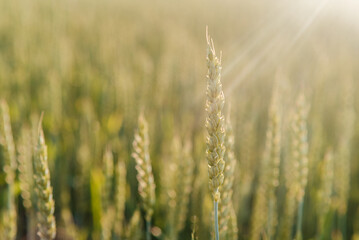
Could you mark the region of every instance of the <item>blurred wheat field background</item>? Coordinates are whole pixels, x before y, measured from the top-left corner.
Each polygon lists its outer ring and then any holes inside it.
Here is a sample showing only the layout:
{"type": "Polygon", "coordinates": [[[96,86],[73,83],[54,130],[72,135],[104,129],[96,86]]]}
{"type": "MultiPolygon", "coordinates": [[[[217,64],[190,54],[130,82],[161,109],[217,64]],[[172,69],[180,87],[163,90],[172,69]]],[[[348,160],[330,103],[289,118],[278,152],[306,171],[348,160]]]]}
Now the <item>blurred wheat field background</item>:
{"type": "MultiPolygon", "coordinates": [[[[219,216],[220,239],[297,239],[359,239],[359,130],[357,113],[359,104],[356,94],[359,82],[359,4],[352,0],[337,1],[331,0],[290,2],[282,0],[167,1],[79,0],[48,1],[42,0],[1,0],[0,5],[0,160],[2,170],[0,176],[0,239],[54,239],[75,240],[90,239],[214,239],[212,191],[209,187],[208,152],[212,153],[207,137],[214,126],[208,123],[208,95],[206,83],[208,53],[205,30],[207,25],[214,40],[217,56],[221,56],[223,93],[225,98],[223,111],[225,131],[224,182],[220,187],[219,216]]],[[[220,145],[221,139],[217,131],[211,141],[220,145]]],[[[221,148],[214,144],[213,149],[221,152],[221,148]]]]}

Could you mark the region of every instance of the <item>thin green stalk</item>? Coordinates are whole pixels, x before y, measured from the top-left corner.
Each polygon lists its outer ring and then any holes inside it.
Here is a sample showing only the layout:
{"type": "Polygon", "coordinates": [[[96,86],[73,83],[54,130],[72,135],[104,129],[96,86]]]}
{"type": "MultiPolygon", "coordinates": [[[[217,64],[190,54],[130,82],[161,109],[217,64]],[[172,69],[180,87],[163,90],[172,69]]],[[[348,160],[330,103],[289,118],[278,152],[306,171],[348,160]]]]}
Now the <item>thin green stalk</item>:
{"type": "Polygon", "coordinates": [[[298,210],[297,223],[297,227],[296,240],[301,240],[302,238],[302,233],[301,235],[302,227],[303,210],[304,204],[304,199],[302,199],[299,204],[298,210]]]}
{"type": "Polygon", "coordinates": [[[36,216],[33,210],[31,209],[30,208],[29,212],[27,224],[27,240],[33,240],[35,239],[36,231],[36,222],[35,220],[36,216]]]}
{"type": "Polygon", "coordinates": [[[268,210],[268,224],[267,228],[268,240],[271,240],[272,238],[272,233],[271,235],[272,230],[272,226],[273,214],[273,210],[274,206],[273,206],[274,204],[273,199],[269,199],[268,210]]]}
{"type": "Polygon", "coordinates": [[[151,220],[146,220],[146,240],[151,240],[151,220]]]}
{"type": "Polygon", "coordinates": [[[214,217],[215,233],[215,239],[218,240],[219,240],[219,232],[218,217],[218,201],[214,201],[214,217]]]}
{"type": "Polygon", "coordinates": [[[338,214],[340,215],[338,215],[339,229],[341,230],[343,239],[347,239],[346,228],[346,219],[347,219],[345,214],[343,215],[338,214]]]}

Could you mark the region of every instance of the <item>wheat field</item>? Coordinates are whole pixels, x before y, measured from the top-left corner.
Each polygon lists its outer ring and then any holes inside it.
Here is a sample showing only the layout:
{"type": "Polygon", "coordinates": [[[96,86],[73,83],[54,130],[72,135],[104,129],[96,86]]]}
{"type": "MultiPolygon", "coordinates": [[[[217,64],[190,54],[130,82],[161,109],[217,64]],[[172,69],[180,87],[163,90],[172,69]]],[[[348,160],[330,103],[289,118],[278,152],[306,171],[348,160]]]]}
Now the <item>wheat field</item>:
{"type": "Polygon", "coordinates": [[[239,240],[359,240],[359,127],[358,120],[359,100],[356,95],[359,84],[359,4],[354,0],[285,1],[215,0],[176,1],[74,0],[53,1],[43,0],[0,0],[0,240],[148,240],[152,239],[169,240],[239,240]]]}

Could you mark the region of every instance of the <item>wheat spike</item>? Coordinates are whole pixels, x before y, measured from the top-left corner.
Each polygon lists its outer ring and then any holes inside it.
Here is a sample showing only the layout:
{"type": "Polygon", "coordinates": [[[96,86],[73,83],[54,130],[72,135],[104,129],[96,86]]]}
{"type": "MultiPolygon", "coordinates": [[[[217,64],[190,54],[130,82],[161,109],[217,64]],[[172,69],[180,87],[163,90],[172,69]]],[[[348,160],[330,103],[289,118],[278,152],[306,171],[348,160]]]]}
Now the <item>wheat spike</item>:
{"type": "Polygon", "coordinates": [[[303,94],[300,94],[296,102],[295,112],[293,116],[292,123],[291,158],[286,167],[286,183],[287,187],[286,204],[281,230],[281,237],[286,239],[290,237],[293,221],[295,214],[295,210],[298,209],[297,232],[297,239],[301,237],[301,226],[305,189],[307,184],[308,172],[308,147],[307,124],[307,118],[309,107],[303,94]]]}
{"type": "Polygon", "coordinates": [[[149,240],[151,235],[150,236],[151,226],[151,219],[154,211],[155,197],[155,184],[153,175],[152,171],[152,167],[149,152],[149,145],[148,126],[146,121],[143,115],[141,114],[138,121],[138,128],[135,134],[135,138],[133,142],[133,146],[134,150],[132,155],[136,162],[137,177],[138,183],[138,190],[142,200],[142,206],[145,212],[146,225],[146,239],[149,240]]]}
{"type": "Polygon", "coordinates": [[[19,141],[18,149],[19,153],[18,160],[19,178],[20,182],[21,195],[23,199],[23,204],[25,209],[29,210],[32,206],[31,195],[31,191],[33,184],[33,178],[32,155],[32,150],[31,133],[28,128],[23,128],[21,134],[20,143],[19,141]]]}
{"type": "Polygon", "coordinates": [[[32,139],[31,132],[30,128],[22,127],[21,134],[18,146],[18,151],[19,153],[18,158],[18,162],[19,178],[21,194],[23,201],[24,208],[26,209],[27,223],[27,239],[30,240],[34,239],[36,230],[35,222],[36,222],[34,209],[33,207],[33,189],[32,191],[34,185],[33,174],[32,158],[33,152],[33,144],[32,139]]]}
{"type": "Polygon", "coordinates": [[[227,237],[228,240],[238,240],[238,233],[237,218],[235,210],[232,204],[231,205],[229,208],[229,211],[230,217],[228,222],[227,237]]]}
{"type": "Polygon", "coordinates": [[[270,239],[274,236],[277,223],[277,211],[275,191],[279,184],[280,151],[281,149],[281,119],[278,104],[278,94],[277,89],[274,89],[272,100],[269,111],[269,120],[266,135],[266,143],[264,157],[259,179],[259,184],[256,196],[254,211],[254,216],[252,222],[252,234],[251,239],[258,239],[261,233],[265,232],[268,239],[270,239]]]}
{"type": "Polygon", "coordinates": [[[306,184],[307,184],[308,172],[308,147],[307,124],[307,117],[309,108],[307,105],[305,97],[302,93],[297,99],[296,108],[296,113],[293,120],[292,126],[293,134],[292,148],[293,154],[293,159],[295,162],[295,166],[297,166],[296,171],[294,175],[296,177],[295,184],[297,184],[297,192],[296,197],[298,202],[302,200],[304,196],[306,184]]]}
{"type": "Polygon", "coordinates": [[[206,93],[207,97],[206,103],[207,119],[206,117],[207,139],[207,148],[206,152],[208,165],[209,185],[213,197],[214,213],[215,239],[218,240],[219,238],[218,209],[218,203],[220,200],[220,193],[219,189],[223,183],[224,179],[223,173],[225,166],[224,158],[225,148],[224,144],[225,138],[225,119],[222,113],[225,101],[224,94],[222,90],[221,75],[221,59],[216,56],[215,50],[213,42],[208,33],[208,28],[206,29],[207,45],[207,65],[208,69],[207,80],[207,89],[206,93]]]}
{"type": "Polygon", "coordinates": [[[116,210],[115,223],[114,231],[116,236],[119,238],[123,233],[123,228],[124,212],[125,208],[126,192],[126,167],[124,162],[119,159],[116,166],[115,171],[116,175],[115,196],[115,206],[116,210]]]}
{"type": "Polygon", "coordinates": [[[41,119],[40,122],[38,132],[38,137],[37,146],[35,151],[34,170],[35,185],[37,196],[37,207],[38,233],[37,233],[41,240],[51,240],[55,238],[56,232],[56,224],[54,216],[54,212],[55,208],[53,197],[51,184],[50,179],[50,173],[48,168],[47,147],[45,143],[44,134],[41,125],[41,119]]]}
{"type": "Polygon", "coordinates": [[[218,202],[220,198],[219,187],[223,184],[224,178],[223,172],[225,165],[224,159],[225,147],[224,143],[225,139],[225,120],[222,111],[225,101],[224,95],[222,90],[221,75],[221,59],[217,58],[213,42],[209,35],[207,30],[207,65],[208,69],[207,80],[207,94],[206,109],[207,113],[206,126],[208,134],[207,141],[207,155],[209,178],[210,179],[209,184],[215,202],[218,202]]]}
{"type": "MultiPolygon", "coordinates": [[[[224,180],[223,184],[220,189],[221,189],[222,195],[219,206],[219,221],[220,235],[222,239],[226,239],[228,227],[228,222],[232,216],[233,217],[236,218],[232,202],[233,188],[234,176],[234,172],[236,168],[236,159],[234,153],[234,137],[233,132],[232,125],[230,121],[230,116],[227,116],[226,123],[226,132],[225,145],[226,149],[225,158],[226,165],[224,171],[224,180]]],[[[237,228],[235,225],[233,228],[237,228]]],[[[233,223],[237,221],[231,222],[233,223]]]]}
{"type": "Polygon", "coordinates": [[[180,139],[178,136],[174,138],[172,145],[172,155],[173,163],[169,172],[170,175],[168,176],[172,185],[169,189],[168,193],[169,197],[170,214],[169,215],[170,229],[170,233],[171,239],[177,239],[177,235],[184,227],[185,221],[187,216],[187,212],[189,200],[189,196],[191,192],[192,188],[191,186],[193,178],[194,163],[191,154],[191,143],[187,140],[183,147],[180,139]]]}
{"type": "Polygon", "coordinates": [[[339,125],[340,131],[340,135],[338,143],[338,147],[336,157],[334,174],[335,174],[334,189],[335,199],[334,203],[340,215],[345,215],[347,211],[347,203],[349,195],[350,186],[351,164],[351,147],[355,123],[354,99],[353,84],[351,79],[346,80],[346,81],[342,102],[342,109],[340,113],[339,125]]]}
{"type": "Polygon", "coordinates": [[[13,138],[10,119],[9,110],[7,103],[3,100],[1,100],[0,105],[0,115],[1,119],[0,124],[0,144],[3,149],[4,155],[4,170],[6,178],[7,189],[6,206],[2,217],[3,229],[2,229],[4,240],[11,240],[15,239],[16,235],[17,228],[16,221],[17,217],[15,205],[14,186],[16,163],[15,146],[13,138]]]}

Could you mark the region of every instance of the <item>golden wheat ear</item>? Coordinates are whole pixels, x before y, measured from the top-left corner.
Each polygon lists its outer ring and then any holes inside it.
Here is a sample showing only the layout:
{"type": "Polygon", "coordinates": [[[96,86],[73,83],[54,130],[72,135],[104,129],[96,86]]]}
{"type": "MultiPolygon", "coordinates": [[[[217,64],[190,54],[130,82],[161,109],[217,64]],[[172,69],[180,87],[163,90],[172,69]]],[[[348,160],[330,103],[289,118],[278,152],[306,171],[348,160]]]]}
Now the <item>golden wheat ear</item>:
{"type": "Polygon", "coordinates": [[[225,119],[222,113],[225,101],[224,94],[222,90],[221,75],[221,58],[216,57],[216,54],[212,38],[208,35],[208,28],[206,29],[207,47],[207,65],[208,69],[207,78],[207,89],[206,93],[207,95],[206,106],[207,116],[206,120],[207,136],[207,149],[206,153],[207,157],[210,190],[212,194],[214,202],[214,218],[215,234],[216,240],[219,240],[218,213],[218,203],[220,200],[220,192],[219,190],[224,181],[224,176],[223,172],[225,167],[224,155],[225,151],[225,119]]]}

